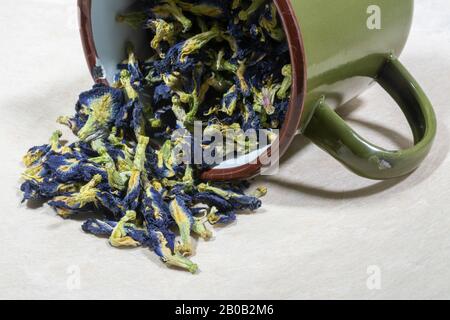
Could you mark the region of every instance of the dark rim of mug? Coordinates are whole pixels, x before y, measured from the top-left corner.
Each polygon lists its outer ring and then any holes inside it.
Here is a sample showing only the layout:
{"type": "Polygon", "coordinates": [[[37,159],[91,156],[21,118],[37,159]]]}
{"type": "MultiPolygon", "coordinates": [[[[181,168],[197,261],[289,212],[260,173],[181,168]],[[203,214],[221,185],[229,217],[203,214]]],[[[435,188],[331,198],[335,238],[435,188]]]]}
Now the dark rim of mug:
{"type": "MultiPolygon", "coordinates": [[[[298,131],[304,107],[307,83],[306,57],[304,45],[299,24],[290,0],[274,0],[286,34],[290,50],[293,78],[293,82],[291,90],[291,97],[285,120],[282,125],[278,144],[273,145],[253,163],[231,168],[223,169],[219,169],[213,168],[202,173],[201,178],[205,180],[226,181],[226,180],[247,179],[251,178],[259,174],[264,163],[271,163],[269,159],[274,148],[278,148],[280,158],[285,153],[298,131]]],[[[108,84],[105,79],[95,78],[94,73],[96,67],[98,56],[93,35],[91,15],[91,6],[92,0],[78,0],[80,29],[80,33],[83,47],[88,66],[92,76],[97,83],[108,84]]]]}

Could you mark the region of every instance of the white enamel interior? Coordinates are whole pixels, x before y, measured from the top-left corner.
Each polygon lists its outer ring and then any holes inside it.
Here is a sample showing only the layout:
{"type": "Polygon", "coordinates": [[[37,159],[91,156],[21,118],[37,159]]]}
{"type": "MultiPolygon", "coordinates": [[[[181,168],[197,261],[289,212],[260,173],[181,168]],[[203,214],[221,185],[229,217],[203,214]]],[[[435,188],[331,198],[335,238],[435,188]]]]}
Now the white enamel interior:
{"type": "MultiPolygon", "coordinates": [[[[135,30],[127,26],[116,21],[117,14],[124,12],[136,1],[133,0],[92,0],[91,12],[93,36],[98,56],[97,65],[103,67],[106,79],[111,83],[114,79],[114,77],[117,72],[117,64],[126,58],[125,49],[125,43],[131,41],[135,47],[138,56],[145,56],[149,55],[149,42],[145,35],[145,32],[141,30],[135,30]]],[[[214,168],[219,169],[227,169],[241,166],[254,161],[263,154],[269,147],[265,147],[246,155],[230,160],[225,161],[214,168]]]]}
{"type": "Polygon", "coordinates": [[[110,82],[113,82],[114,77],[117,72],[117,64],[126,58],[125,46],[127,42],[132,42],[138,54],[144,54],[149,51],[148,46],[145,40],[145,33],[141,30],[135,30],[127,26],[116,21],[117,14],[124,12],[136,1],[132,0],[92,0],[92,5],[91,9],[93,37],[99,60],[97,64],[102,66],[105,72],[106,79],[110,82]]]}

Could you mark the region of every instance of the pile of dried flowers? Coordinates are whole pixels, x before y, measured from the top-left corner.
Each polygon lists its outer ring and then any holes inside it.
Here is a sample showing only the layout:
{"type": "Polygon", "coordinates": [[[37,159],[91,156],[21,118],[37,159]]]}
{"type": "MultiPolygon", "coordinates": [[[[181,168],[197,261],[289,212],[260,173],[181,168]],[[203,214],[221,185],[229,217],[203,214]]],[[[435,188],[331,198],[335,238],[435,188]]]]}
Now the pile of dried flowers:
{"type": "MultiPolygon", "coordinates": [[[[118,15],[117,19],[133,28],[145,29],[151,36],[152,57],[140,61],[128,46],[128,59],[120,64],[115,83],[110,86],[99,84],[79,96],[74,117],[59,117],[58,122],[68,126],[77,137],[77,141],[69,145],[61,143],[61,131],[54,132],[48,144],[31,148],[23,159],[26,169],[23,175],[25,181],[21,187],[25,200],[44,200],[65,219],[83,212],[102,212],[104,219],[88,218],[82,226],[83,230],[96,235],[107,236],[112,247],[146,246],[153,250],[167,265],[180,267],[194,273],[198,267],[187,257],[193,253],[191,234],[207,239],[213,235],[207,225],[225,224],[235,220],[236,212],[242,210],[255,210],[261,206],[259,198],[267,192],[261,187],[251,196],[243,192],[249,185],[245,182],[214,183],[199,180],[200,173],[210,166],[206,163],[191,164],[178,161],[180,146],[191,146],[194,121],[201,121],[204,132],[215,130],[222,132],[228,129],[250,129],[271,131],[281,126],[287,109],[291,83],[291,67],[289,63],[288,46],[273,2],[265,0],[240,1],[206,0],[157,0],[138,2],[135,10],[118,15]],[[141,99],[144,95],[152,99],[141,99]]],[[[201,141],[203,149],[210,147],[210,141],[201,141]]],[[[247,151],[249,145],[244,143],[237,147],[247,151]]]]}

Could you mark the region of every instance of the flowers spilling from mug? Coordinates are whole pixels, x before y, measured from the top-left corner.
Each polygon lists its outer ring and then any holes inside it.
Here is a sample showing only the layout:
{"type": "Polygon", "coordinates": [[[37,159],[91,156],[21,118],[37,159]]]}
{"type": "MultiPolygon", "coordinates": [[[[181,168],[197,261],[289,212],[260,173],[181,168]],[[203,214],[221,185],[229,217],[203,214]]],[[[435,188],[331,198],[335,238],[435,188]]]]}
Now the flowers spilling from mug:
{"type": "Polygon", "coordinates": [[[61,131],[54,132],[47,144],[31,148],[24,157],[25,171],[21,188],[25,200],[46,201],[62,218],[86,217],[82,229],[88,233],[108,238],[113,247],[149,247],[168,265],[185,269],[195,274],[198,266],[188,258],[194,253],[192,236],[209,240],[212,236],[212,226],[232,223],[239,211],[259,209],[266,188],[259,188],[247,195],[248,182],[223,182],[201,181],[200,174],[214,165],[201,157],[197,161],[193,144],[195,130],[202,132],[199,150],[206,151],[216,159],[231,153],[221,144],[213,144],[212,133],[237,132],[231,143],[233,152],[248,152],[259,147],[260,139],[241,139],[246,130],[264,131],[270,143],[283,122],[287,110],[292,78],[287,41],[273,2],[264,0],[243,1],[197,0],[162,0],[158,1],[140,1],[129,11],[118,15],[117,19],[124,27],[146,30],[151,40],[148,45],[151,55],[137,58],[131,43],[127,47],[126,60],[118,64],[119,71],[112,85],[97,84],[90,90],[80,94],[73,116],[61,116],[57,122],[70,128],[76,138],[74,143],[63,143],[61,131]]]}

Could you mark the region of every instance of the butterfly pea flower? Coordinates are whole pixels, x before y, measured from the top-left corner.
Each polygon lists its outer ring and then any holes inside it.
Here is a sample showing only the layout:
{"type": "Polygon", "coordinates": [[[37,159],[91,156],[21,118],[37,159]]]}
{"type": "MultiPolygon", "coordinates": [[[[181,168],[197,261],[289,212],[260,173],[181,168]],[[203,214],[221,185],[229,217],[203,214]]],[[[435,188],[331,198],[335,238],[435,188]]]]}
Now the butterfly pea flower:
{"type": "Polygon", "coordinates": [[[223,97],[222,102],[222,107],[221,111],[226,113],[230,116],[233,115],[237,106],[239,95],[237,89],[237,88],[234,84],[223,97]]]}
{"type": "MultiPolygon", "coordinates": [[[[193,83],[194,87],[192,93],[184,96],[185,101],[189,104],[189,111],[186,115],[184,123],[185,127],[191,127],[196,119],[199,108],[209,87],[209,85],[205,82],[206,86],[201,85],[198,78],[196,80],[194,77],[193,83]]],[[[183,96],[180,96],[182,103],[183,101],[183,96]]]]}
{"type": "Polygon", "coordinates": [[[210,207],[214,207],[216,208],[221,212],[229,212],[234,210],[234,208],[232,204],[227,200],[211,192],[198,192],[193,195],[193,203],[198,204],[206,204],[210,206],[210,207]]]}
{"type": "Polygon", "coordinates": [[[75,192],[76,188],[69,188],[69,185],[64,185],[48,177],[44,177],[38,181],[33,179],[24,181],[20,188],[23,193],[23,197],[22,202],[29,200],[44,200],[49,199],[66,192],[75,192]]]}
{"type": "Polygon", "coordinates": [[[112,246],[117,247],[135,247],[139,245],[139,242],[136,241],[131,237],[127,234],[125,227],[126,224],[134,222],[136,219],[136,212],[131,210],[126,212],[126,213],[120,220],[114,228],[110,236],[109,241],[112,246]]]}
{"type": "Polygon", "coordinates": [[[248,20],[249,16],[250,16],[256,12],[262,5],[266,3],[266,0],[251,0],[251,2],[250,6],[246,9],[241,11],[238,16],[240,20],[244,21],[248,20]]]}
{"type": "Polygon", "coordinates": [[[35,181],[29,180],[27,180],[21,184],[20,189],[23,194],[22,203],[29,200],[40,200],[45,199],[45,196],[40,192],[39,188],[39,184],[35,181]]]}
{"type": "Polygon", "coordinates": [[[159,228],[168,226],[168,218],[170,215],[170,211],[168,206],[165,202],[162,192],[163,191],[162,186],[156,186],[149,182],[145,182],[145,190],[142,201],[141,206],[141,210],[143,214],[145,220],[148,225],[153,225],[159,227],[159,228]]]}
{"type": "Polygon", "coordinates": [[[127,171],[131,171],[133,167],[134,150],[124,142],[123,133],[118,133],[117,128],[113,127],[110,134],[108,138],[108,142],[113,146],[121,151],[121,155],[116,159],[117,163],[117,169],[121,172],[127,171]]]}
{"type": "Polygon", "coordinates": [[[277,93],[277,97],[282,100],[287,98],[292,84],[292,68],[290,64],[286,65],[282,68],[282,74],[284,77],[283,81],[277,93]]]}
{"type": "MultiPolygon", "coordinates": [[[[233,74],[237,72],[238,66],[225,59],[225,50],[221,50],[213,55],[213,63],[211,66],[214,71],[227,71],[233,74]]],[[[226,40],[229,38],[225,35],[221,36],[226,40]]],[[[237,48],[237,46],[238,45],[233,42],[236,46],[237,48]]],[[[236,47],[236,51],[237,53],[237,49],[236,47]]]]}
{"type": "Polygon", "coordinates": [[[242,128],[244,131],[251,130],[251,129],[258,130],[262,128],[261,120],[260,118],[255,111],[253,106],[251,103],[247,102],[245,104],[244,102],[243,115],[243,123],[242,128]]]}
{"type": "Polygon", "coordinates": [[[99,139],[92,142],[91,141],[91,145],[92,149],[100,156],[94,158],[90,158],[90,161],[101,164],[113,163],[114,161],[109,154],[104,142],[99,139]]]}
{"type": "MultiPolygon", "coordinates": [[[[140,245],[147,246],[153,249],[153,242],[146,231],[137,227],[133,224],[125,223],[123,227],[120,231],[127,235],[124,237],[120,238],[120,240],[113,240],[120,242],[115,246],[136,246],[140,245]],[[133,239],[136,242],[132,242],[133,239]]],[[[98,236],[106,236],[111,237],[114,231],[118,234],[120,232],[114,229],[117,228],[118,223],[114,221],[104,221],[97,219],[93,219],[91,218],[85,221],[81,227],[84,232],[92,234],[98,236]]]]}
{"type": "Polygon", "coordinates": [[[156,105],[157,104],[164,100],[168,100],[172,99],[173,93],[171,88],[164,83],[162,83],[155,88],[153,96],[153,101],[156,105]]]}
{"type": "Polygon", "coordinates": [[[103,163],[104,166],[107,173],[108,181],[109,185],[113,188],[119,190],[125,190],[126,186],[132,172],[121,172],[117,170],[113,158],[109,155],[108,150],[104,142],[100,140],[97,140],[92,143],[92,149],[98,153],[100,157],[92,158],[91,157],[90,161],[98,163],[103,163]]]}
{"type": "Polygon", "coordinates": [[[41,162],[27,168],[22,175],[22,178],[26,180],[27,181],[34,181],[39,183],[44,181],[45,176],[47,172],[46,173],[46,168],[44,167],[44,163],[41,162]]]}
{"type": "Polygon", "coordinates": [[[220,93],[228,91],[233,85],[234,84],[230,81],[224,78],[221,74],[213,72],[211,76],[207,79],[209,86],[213,88],[220,93]]]}
{"type": "Polygon", "coordinates": [[[238,155],[243,155],[257,150],[259,145],[258,138],[255,133],[254,135],[246,135],[246,134],[240,127],[234,131],[234,141],[236,144],[236,150],[238,155]]]}
{"type": "Polygon", "coordinates": [[[107,152],[111,159],[115,162],[119,160],[119,159],[123,159],[127,156],[126,155],[122,148],[114,145],[109,142],[108,140],[105,140],[103,141],[107,152]]]}
{"type": "Polygon", "coordinates": [[[99,191],[97,194],[97,199],[100,205],[108,211],[112,213],[113,217],[117,219],[121,217],[125,214],[125,206],[122,200],[119,196],[114,194],[110,192],[103,191],[99,191]]]}
{"type": "Polygon", "coordinates": [[[223,58],[223,57],[218,56],[217,59],[215,67],[214,67],[216,71],[227,71],[233,74],[237,73],[238,69],[238,65],[224,59],[223,58]]]}
{"type": "Polygon", "coordinates": [[[186,120],[186,112],[184,108],[180,98],[177,96],[173,96],[172,99],[172,108],[171,108],[174,114],[178,121],[180,121],[184,123],[186,120]]]}
{"type": "Polygon", "coordinates": [[[164,172],[165,168],[160,169],[158,166],[158,159],[157,150],[152,149],[154,148],[149,147],[146,154],[145,171],[146,171],[149,178],[151,177],[155,179],[160,179],[164,177],[164,172]]]}
{"type": "Polygon", "coordinates": [[[95,175],[99,175],[107,181],[107,176],[106,171],[99,166],[94,163],[91,163],[84,159],[83,160],[79,160],[75,158],[69,158],[63,155],[54,154],[56,155],[49,155],[47,159],[43,164],[46,170],[48,170],[52,172],[56,179],[62,182],[73,181],[80,181],[85,182],[91,180],[95,175]]]}
{"type": "Polygon", "coordinates": [[[178,72],[176,71],[172,73],[166,73],[162,75],[162,79],[167,87],[178,93],[179,91],[180,93],[180,89],[179,89],[181,81],[181,74],[178,72]]]}
{"type": "MultiPolygon", "coordinates": [[[[196,95],[197,95],[195,91],[197,88],[197,84],[194,79],[193,90],[195,92],[189,93],[184,92],[181,88],[182,85],[181,80],[181,74],[175,71],[171,74],[167,74],[163,75],[163,80],[166,86],[176,94],[178,98],[181,103],[188,104],[192,105],[196,95]]],[[[159,87],[155,88],[155,92],[159,87]]],[[[169,96],[168,92],[165,96],[169,96]]],[[[164,88],[164,90],[168,90],[164,88]]],[[[163,89],[158,89],[161,90],[163,89]]]]}
{"type": "Polygon", "coordinates": [[[75,134],[77,134],[77,133],[85,123],[85,121],[80,124],[80,122],[76,120],[76,117],[63,116],[61,116],[56,119],[57,123],[58,123],[67,127],[75,134]]]}
{"type": "Polygon", "coordinates": [[[179,60],[183,63],[186,62],[187,56],[192,54],[199,50],[207,44],[214,39],[218,39],[221,35],[221,31],[214,25],[211,30],[196,35],[190,38],[183,43],[180,50],[179,60]]]}
{"type": "Polygon", "coordinates": [[[114,121],[121,108],[123,101],[123,95],[121,90],[116,89],[101,85],[96,85],[93,89],[80,95],[80,102],[89,110],[89,114],[87,122],[78,132],[78,138],[82,141],[92,141],[92,140],[108,136],[110,127],[114,121]]]}
{"type": "Polygon", "coordinates": [[[184,201],[181,200],[177,195],[174,200],[171,201],[169,207],[171,215],[178,227],[180,232],[181,242],[177,247],[176,250],[183,255],[191,255],[193,250],[192,247],[190,234],[191,232],[191,226],[194,222],[193,219],[192,214],[184,201]]]}
{"type": "Polygon", "coordinates": [[[255,88],[259,90],[263,87],[269,83],[279,84],[279,79],[274,77],[279,72],[274,66],[275,62],[269,60],[263,56],[262,60],[248,68],[248,75],[247,79],[250,86],[255,88]]]}
{"type": "MultiPolygon", "coordinates": [[[[83,160],[87,161],[90,157],[94,157],[97,155],[91,148],[90,144],[84,142],[78,141],[75,142],[69,145],[70,151],[71,149],[70,156],[72,158],[80,161],[83,160]]],[[[64,154],[67,158],[69,158],[68,153],[64,154]]]]}
{"type": "Polygon", "coordinates": [[[127,186],[127,180],[128,182],[131,176],[131,172],[121,172],[116,169],[114,165],[115,164],[107,164],[105,169],[106,169],[108,177],[108,182],[111,187],[117,190],[121,191],[126,190],[127,186]]]}
{"type": "Polygon", "coordinates": [[[113,124],[113,128],[124,129],[129,127],[130,125],[131,119],[131,115],[133,115],[134,100],[129,100],[123,104],[118,113],[113,124]]]}
{"type": "Polygon", "coordinates": [[[236,213],[233,211],[224,212],[224,213],[220,212],[217,208],[213,206],[207,215],[207,219],[208,221],[211,225],[222,224],[228,224],[234,222],[236,219],[236,213]]]}
{"type": "Polygon", "coordinates": [[[60,141],[58,140],[62,137],[62,133],[59,129],[52,134],[52,135],[50,139],[50,146],[52,151],[57,152],[61,147],[60,141]]]}
{"type": "Polygon", "coordinates": [[[210,192],[215,194],[225,199],[232,205],[234,209],[246,209],[255,210],[261,206],[261,201],[255,197],[244,195],[246,194],[240,194],[233,191],[223,189],[209,185],[210,184],[201,183],[198,187],[199,192],[210,192]]]}
{"type": "Polygon", "coordinates": [[[261,198],[267,195],[268,190],[267,187],[261,186],[259,187],[253,192],[252,196],[256,197],[257,198],[261,198]]]}
{"type": "Polygon", "coordinates": [[[169,23],[162,19],[155,19],[147,22],[147,26],[153,30],[154,36],[151,42],[151,46],[158,54],[161,58],[165,58],[165,54],[161,48],[162,41],[170,45],[168,46],[174,46],[176,39],[176,29],[173,23],[169,23]]]}
{"type": "MultiPolygon", "coordinates": [[[[198,266],[184,256],[192,252],[191,233],[207,240],[213,235],[206,224],[222,224],[234,222],[238,210],[255,209],[261,205],[259,198],[265,195],[267,189],[259,188],[249,195],[244,194],[249,185],[243,182],[206,184],[199,183],[200,173],[212,166],[205,162],[197,165],[188,165],[185,159],[193,160],[194,121],[204,121],[203,132],[233,132],[233,144],[238,146],[238,152],[246,152],[259,145],[258,141],[244,139],[243,130],[264,128],[268,138],[273,139],[271,129],[279,129],[286,114],[292,78],[289,62],[289,50],[273,4],[269,2],[233,0],[160,0],[156,1],[139,1],[139,11],[119,15],[117,20],[148,32],[151,39],[148,45],[153,54],[140,60],[135,55],[131,45],[127,45],[127,59],[118,64],[119,71],[112,86],[98,85],[80,95],[73,116],[59,117],[58,122],[69,127],[78,138],[76,142],[66,145],[60,141],[60,132],[55,133],[48,144],[30,149],[24,160],[26,166],[22,188],[24,199],[47,200],[63,217],[80,212],[99,211],[105,214],[105,219],[88,219],[82,228],[86,232],[109,237],[113,246],[145,246],[150,248],[169,266],[176,266],[195,273],[198,266]],[[176,243],[174,229],[178,229],[181,237],[180,243],[176,243]]],[[[214,145],[206,139],[199,142],[203,152],[214,145]]],[[[224,153],[225,148],[217,148],[215,155],[224,153]]]]}
{"type": "Polygon", "coordinates": [[[151,182],[151,184],[164,198],[166,195],[166,191],[167,191],[164,186],[164,182],[163,184],[162,180],[153,179],[151,182]]]}
{"type": "Polygon", "coordinates": [[[135,225],[134,225],[129,224],[125,226],[125,230],[128,236],[135,240],[138,244],[139,245],[147,247],[152,248],[154,247],[154,243],[153,239],[149,236],[147,230],[143,229],[142,228],[135,225]]]}
{"type": "Polygon", "coordinates": [[[178,253],[174,252],[174,249],[170,247],[169,241],[161,231],[153,230],[152,229],[151,234],[156,240],[156,244],[154,248],[155,252],[161,259],[167,265],[184,269],[194,274],[198,271],[198,266],[190,260],[184,256],[178,253]]]}
{"type": "Polygon", "coordinates": [[[196,205],[190,208],[192,213],[193,217],[201,217],[205,218],[207,214],[210,209],[209,206],[203,205],[196,205]]]}
{"type": "MultiPolygon", "coordinates": [[[[181,134],[172,135],[171,140],[173,141],[172,158],[174,163],[175,171],[179,177],[184,172],[185,176],[183,179],[183,184],[185,180],[186,173],[192,169],[189,164],[195,162],[195,144],[193,135],[184,127],[180,126],[177,132],[181,134]]],[[[189,181],[192,182],[192,180],[189,181]]]]}
{"type": "Polygon", "coordinates": [[[101,182],[102,178],[100,175],[95,175],[90,182],[80,188],[79,192],[63,196],[58,196],[54,198],[49,203],[49,205],[55,208],[60,216],[65,217],[70,216],[73,212],[78,211],[84,207],[89,204],[97,204],[97,193],[100,191],[95,187],[101,182]]]}
{"type": "Polygon", "coordinates": [[[45,168],[44,163],[42,163],[31,168],[22,175],[25,180],[21,186],[24,196],[23,200],[41,200],[50,199],[56,196],[76,192],[80,189],[77,183],[69,182],[65,183],[56,179],[53,173],[45,168]]]}
{"type": "MultiPolygon", "coordinates": [[[[125,223],[123,227],[120,231],[127,235],[129,238],[124,239],[125,238],[120,238],[120,246],[122,246],[125,241],[125,246],[132,246],[143,245],[148,247],[153,248],[154,245],[152,239],[148,235],[147,231],[139,228],[134,225],[125,223]],[[135,244],[129,239],[130,238],[135,241],[135,244]]],[[[114,221],[101,221],[103,220],[89,218],[82,226],[82,230],[89,233],[99,236],[106,236],[111,237],[111,236],[117,227],[118,223],[114,221]]]]}
{"type": "Polygon", "coordinates": [[[145,66],[146,69],[145,70],[146,74],[144,80],[149,84],[154,84],[158,83],[162,81],[162,76],[156,69],[153,65],[153,61],[151,66],[145,66]]]}
{"type": "MultiPolygon", "coordinates": [[[[123,63],[118,66],[120,70],[125,70],[129,72],[129,77],[130,77],[129,81],[132,87],[138,90],[142,88],[142,82],[144,78],[143,73],[142,75],[140,64],[136,57],[132,43],[126,43],[127,55],[127,59],[123,63]]],[[[131,92],[132,97],[129,96],[129,99],[134,99],[135,92],[131,92]]],[[[127,87],[127,95],[131,94],[128,92],[129,88],[127,87]]]]}
{"type": "Polygon", "coordinates": [[[169,140],[165,142],[161,148],[157,153],[157,168],[158,168],[160,172],[162,172],[165,177],[172,177],[176,174],[173,168],[172,149],[172,142],[169,140]]]}
{"type": "Polygon", "coordinates": [[[124,199],[124,205],[129,209],[134,210],[138,207],[139,203],[139,198],[141,194],[141,175],[145,169],[146,149],[149,142],[149,138],[144,136],[138,136],[138,144],[136,148],[134,162],[134,166],[131,172],[130,178],[128,182],[128,186],[127,193],[124,199]]]}
{"type": "MultiPolygon", "coordinates": [[[[288,100],[284,100],[277,103],[275,108],[276,110],[274,114],[270,117],[271,123],[271,127],[274,129],[279,128],[281,123],[283,123],[286,116],[289,105],[289,101],[288,100]]],[[[275,139],[271,139],[272,142],[275,139]]]]}
{"type": "Polygon", "coordinates": [[[234,123],[230,124],[230,125],[218,122],[219,123],[212,122],[205,127],[204,131],[204,135],[212,135],[216,132],[220,132],[222,135],[226,135],[228,133],[233,133],[233,134],[241,129],[239,123],[234,123]]]}
{"type": "Polygon", "coordinates": [[[276,5],[272,3],[272,4],[269,5],[269,9],[261,16],[259,23],[261,27],[262,28],[269,34],[271,38],[279,42],[283,41],[285,39],[285,35],[283,30],[282,28],[278,26],[277,11],[276,5]]]}
{"type": "Polygon", "coordinates": [[[192,228],[192,232],[196,234],[200,237],[205,240],[209,240],[212,236],[212,232],[206,227],[206,219],[203,217],[199,218],[195,217],[193,219],[192,228]]]}
{"type": "Polygon", "coordinates": [[[225,7],[221,1],[205,0],[201,0],[194,4],[184,1],[176,0],[177,5],[183,10],[199,16],[204,16],[213,18],[217,18],[222,17],[226,14],[225,7]]]}
{"type": "Polygon", "coordinates": [[[79,131],[86,123],[89,115],[88,108],[79,101],[76,104],[75,108],[76,114],[70,117],[68,116],[62,116],[57,118],[57,123],[58,123],[67,127],[76,135],[77,135],[79,131]]]}
{"type": "Polygon", "coordinates": [[[220,105],[216,105],[216,106],[210,108],[205,112],[203,114],[204,117],[208,117],[217,116],[220,110],[221,112],[222,108],[220,105]]]}
{"type": "Polygon", "coordinates": [[[111,221],[104,221],[97,219],[89,218],[83,223],[82,228],[83,231],[89,233],[99,236],[110,236],[112,233],[117,224],[117,222],[111,221]]]}
{"type": "Polygon", "coordinates": [[[191,204],[193,199],[192,194],[192,189],[191,191],[187,190],[185,184],[174,181],[169,181],[174,184],[169,187],[166,188],[170,190],[167,193],[167,197],[168,199],[172,199],[178,197],[178,199],[186,204],[190,211],[192,216],[193,216],[193,212],[192,212],[190,204],[191,204]]]}
{"type": "Polygon", "coordinates": [[[248,96],[250,95],[250,90],[249,86],[245,77],[245,74],[247,67],[245,63],[245,61],[239,61],[239,66],[236,72],[236,77],[237,77],[240,89],[242,91],[243,95],[247,97],[248,96]]]}
{"type": "Polygon", "coordinates": [[[276,110],[274,105],[276,96],[281,86],[277,84],[275,85],[270,84],[263,87],[260,91],[253,87],[252,90],[254,101],[254,110],[260,113],[264,111],[268,115],[272,115],[276,110]]]}
{"type": "MultiPolygon", "coordinates": [[[[211,86],[210,85],[209,79],[206,79],[206,80],[202,82],[199,88],[198,97],[198,106],[199,106],[204,102],[206,95],[208,92],[211,86]]],[[[198,112],[198,107],[197,110],[198,112]]],[[[196,113],[197,115],[197,112],[196,113]]]]}
{"type": "Polygon", "coordinates": [[[29,150],[22,160],[26,167],[30,167],[41,162],[45,160],[47,156],[53,153],[57,153],[66,154],[72,152],[71,148],[61,145],[60,140],[62,136],[62,132],[60,130],[56,130],[51,136],[49,140],[49,144],[34,147],[29,150]]]}
{"type": "Polygon", "coordinates": [[[138,144],[135,151],[133,165],[134,163],[134,169],[142,172],[145,168],[144,163],[145,165],[146,154],[146,150],[148,145],[150,141],[150,138],[146,136],[138,136],[138,144]]]}
{"type": "Polygon", "coordinates": [[[175,0],[163,0],[156,6],[152,8],[152,12],[157,16],[162,18],[166,18],[171,16],[179,22],[180,22],[183,27],[183,32],[186,32],[191,29],[192,25],[192,21],[187,18],[183,13],[181,9],[177,6],[175,0]]]}
{"type": "Polygon", "coordinates": [[[123,88],[129,101],[133,101],[137,99],[138,97],[138,93],[135,89],[132,84],[132,78],[131,74],[129,70],[121,70],[119,79],[118,80],[118,86],[119,84],[121,88],[123,88]]]}
{"type": "Polygon", "coordinates": [[[144,124],[145,126],[143,115],[144,117],[144,107],[139,98],[138,92],[137,92],[132,84],[131,72],[127,70],[122,70],[120,74],[119,82],[124,89],[126,93],[128,100],[118,115],[115,125],[121,127],[125,125],[124,123],[131,113],[130,125],[134,130],[136,135],[144,134],[145,129],[144,124]]]}
{"type": "Polygon", "coordinates": [[[133,128],[135,133],[135,135],[144,135],[145,133],[145,120],[144,116],[145,108],[144,106],[139,99],[137,99],[133,101],[134,106],[133,111],[131,124],[131,128],[133,128]]]}
{"type": "Polygon", "coordinates": [[[191,165],[186,165],[185,173],[182,179],[182,184],[183,184],[185,188],[184,189],[188,191],[192,191],[193,188],[195,183],[194,178],[194,174],[193,169],[191,165]]]}
{"type": "Polygon", "coordinates": [[[30,167],[34,165],[43,159],[44,156],[49,152],[51,148],[50,145],[46,144],[47,145],[38,146],[30,148],[26,155],[23,157],[22,161],[26,167],[30,167]]]}

